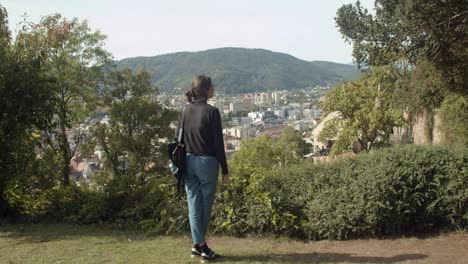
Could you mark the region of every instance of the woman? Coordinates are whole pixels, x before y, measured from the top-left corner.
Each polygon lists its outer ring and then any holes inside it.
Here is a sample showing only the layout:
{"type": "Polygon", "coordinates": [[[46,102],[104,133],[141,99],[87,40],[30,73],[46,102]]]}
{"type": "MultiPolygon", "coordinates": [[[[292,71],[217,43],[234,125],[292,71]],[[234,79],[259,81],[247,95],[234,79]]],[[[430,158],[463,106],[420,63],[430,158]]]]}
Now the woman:
{"type": "Polygon", "coordinates": [[[201,75],[199,75],[193,78],[191,88],[186,94],[189,103],[185,108],[184,112],[179,118],[179,124],[184,121],[184,134],[183,138],[186,148],[187,153],[186,160],[186,178],[185,180],[189,212],[189,217],[192,236],[194,245],[191,252],[192,257],[201,256],[202,262],[221,257],[210,249],[205,241],[205,237],[209,224],[214,197],[217,184],[219,165],[221,166],[223,178],[223,183],[229,180],[227,163],[224,148],[220,113],[217,108],[207,104],[207,100],[213,97],[214,89],[211,78],[201,75]],[[185,120],[180,120],[183,115],[185,120]]]}

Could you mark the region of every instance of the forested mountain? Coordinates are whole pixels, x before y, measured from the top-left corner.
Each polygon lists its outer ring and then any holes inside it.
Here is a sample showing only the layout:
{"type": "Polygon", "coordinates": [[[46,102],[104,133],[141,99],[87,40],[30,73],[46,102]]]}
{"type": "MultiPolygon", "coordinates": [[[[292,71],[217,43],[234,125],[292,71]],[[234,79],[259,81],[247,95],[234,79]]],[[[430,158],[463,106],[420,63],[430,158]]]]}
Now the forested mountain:
{"type": "Polygon", "coordinates": [[[261,49],[229,48],[220,48],[197,52],[182,52],[149,57],[143,57],[127,58],[116,62],[118,67],[128,67],[135,70],[144,69],[149,70],[153,73],[152,82],[157,86],[159,90],[175,94],[187,89],[193,76],[199,74],[204,74],[212,77],[217,90],[225,90],[228,94],[261,91],[298,89],[334,81],[357,79],[360,74],[353,66],[323,61],[304,61],[287,54],[261,49]]]}

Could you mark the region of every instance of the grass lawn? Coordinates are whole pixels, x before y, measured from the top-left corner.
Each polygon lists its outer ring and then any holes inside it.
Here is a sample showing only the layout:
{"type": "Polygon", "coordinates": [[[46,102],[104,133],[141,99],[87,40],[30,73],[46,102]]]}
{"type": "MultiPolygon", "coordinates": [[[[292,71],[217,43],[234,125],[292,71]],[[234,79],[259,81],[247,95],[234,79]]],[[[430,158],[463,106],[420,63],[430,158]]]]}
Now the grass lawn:
{"type": "MultiPolygon", "coordinates": [[[[113,231],[97,227],[84,226],[40,224],[36,225],[16,225],[0,226],[0,263],[67,263],[200,263],[199,259],[190,259],[191,240],[188,236],[171,236],[151,237],[128,231],[113,231]]],[[[468,263],[468,233],[452,233],[426,238],[406,238],[382,240],[369,239],[345,241],[333,241],[305,242],[297,241],[284,238],[254,238],[212,237],[207,241],[217,252],[226,256],[215,263],[468,263]]]]}

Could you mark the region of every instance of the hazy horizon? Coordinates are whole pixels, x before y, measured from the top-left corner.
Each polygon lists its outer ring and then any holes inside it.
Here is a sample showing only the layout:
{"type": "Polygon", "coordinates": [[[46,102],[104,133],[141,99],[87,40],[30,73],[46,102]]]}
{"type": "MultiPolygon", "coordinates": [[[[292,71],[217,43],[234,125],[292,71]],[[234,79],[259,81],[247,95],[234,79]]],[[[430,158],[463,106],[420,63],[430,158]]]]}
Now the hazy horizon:
{"type": "MultiPolygon", "coordinates": [[[[78,1],[42,0],[18,0],[12,1],[0,0],[0,5],[5,7],[9,15],[10,29],[13,33],[17,31],[25,13],[29,21],[38,22],[42,16],[59,13],[68,18],[76,17],[81,20],[86,19],[93,30],[99,30],[108,37],[106,41],[106,49],[112,53],[115,60],[134,57],[149,57],[180,52],[194,52],[227,47],[255,49],[263,49],[288,54],[305,61],[328,61],[346,64],[352,63],[352,47],[344,41],[335,25],[334,17],[338,8],[344,4],[354,3],[354,0],[337,0],[322,2],[299,0],[292,0],[285,3],[272,2],[265,0],[241,0],[234,2],[225,2],[210,0],[189,1],[185,0],[161,1],[152,1],[136,0],[131,2],[122,0],[118,1],[104,0],[99,1],[85,0],[78,1]]],[[[374,1],[366,0],[361,3],[367,8],[371,9],[374,1]]]]}

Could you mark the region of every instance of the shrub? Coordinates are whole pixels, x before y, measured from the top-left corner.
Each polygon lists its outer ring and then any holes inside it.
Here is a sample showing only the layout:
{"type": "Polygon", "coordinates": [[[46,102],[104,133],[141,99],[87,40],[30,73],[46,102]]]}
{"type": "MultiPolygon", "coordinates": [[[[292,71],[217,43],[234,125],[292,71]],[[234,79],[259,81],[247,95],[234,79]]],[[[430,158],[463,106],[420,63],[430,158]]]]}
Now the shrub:
{"type": "Polygon", "coordinates": [[[312,196],[305,209],[307,218],[302,225],[308,237],[316,239],[343,239],[360,236],[375,236],[392,235],[439,230],[443,228],[463,228],[467,226],[468,194],[467,190],[468,184],[467,166],[468,153],[467,149],[459,150],[450,150],[446,148],[413,146],[401,146],[387,149],[366,155],[362,155],[355,159],[322,166],[327,167],[337,167],[336,173],[328,175],[335,183],[316,188],[317,193],[312,196]]]}
{"type": "Polygon", "coordinates": [[[468,224],[468,148],[452,149],[442,147],[420,146],[413,145],[388,148],[361,155],[356,158],[317,165],[307,161],[277,170],[269,170],[256,167],[250,169],[236,170],[232,172],[232,184],[224,188],[219,194],[215,206],[213,223],[216,232],[233,235],[258,234],[270,233],[312,239],[345,239],[364,236],[374,237],[451,229],[467,228],[468,224]]]}
{"type": "MultiPolygon", "coordinates": [[[[278,157],[273,154],[265,157],[260,167],[240,156],[236,158],[245,161],[231,166],[231,184],[218,187],[211,225],[217,233],[240,236],[248,234],[271,234],[313,239],[346,239],[358,237],[376,237],[435,231],[445,229],[464,229],[468,227],[468,148],[456,148],[407,145],[378,150],[349,159],[330,163],[313,164],[310,160],[295,161],[284,167],[279,166],[278,157]]],[[[132,178],[119,177],[112,180],[100,191],[93,191],[73,186],[65,188],[48,188],[44,190],[27,185],[11,182],[6,191],[10,203],[20,208],[24,215],[36,217],[47,217],[54,220],[84,224],[107,224],[119,228],[135,228],[143,230],[148,234],[164,234],[189,231],[188,216],[186,200],[173,197],[175,191],[172,176],[151,179],[142,183],[133,182],[132,178]]],[[[258,160],[263,154],[259,151],[254,154],[250,153],[249,159],[258,160]]],[[[261,140],[260,146],[266,149],[268,141],[261,140]]]]}
{"type": "Polygon", "coordinates": [[[468,146],[468,97],[463,95],[449,95],[443,101],[440,109],[441,121],[441,129],[444,133],[444,142],[451,144],[460,144],[466,147],[468,146]]]}

